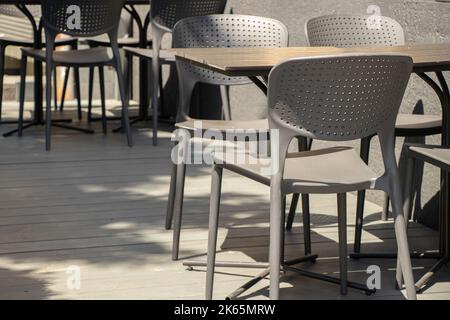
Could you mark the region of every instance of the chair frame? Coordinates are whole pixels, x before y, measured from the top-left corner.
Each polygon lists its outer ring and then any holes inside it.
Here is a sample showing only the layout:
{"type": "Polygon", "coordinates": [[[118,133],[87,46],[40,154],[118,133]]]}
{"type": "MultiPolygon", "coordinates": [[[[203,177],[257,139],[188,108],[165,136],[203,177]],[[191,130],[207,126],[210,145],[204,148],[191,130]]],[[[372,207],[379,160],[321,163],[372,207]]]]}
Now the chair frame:
{"type": "MultiPolygon", "coordinates": [[[[268,96],[269,114],[269,126],[271,130],[278,130],[280,139],[271,139],[271,151],[277,150],[271,154],[272,165],[278,164],[276,171],[272,172],[270,179],[270,246],[269,253],[270,275],[270,299],[279,299],[280,268],[283,264],[283,246],[284,212],[283,208],[284,198],[287,193],[296,192],[284,185],[284,165],[291,140],[300,135],[308,138],[329,141],[347,141],[370,136],[375,133],[379,135],[385,169],[385,173],[370,184],[370,189],[382,190],[390,194],[393,201],[395,226],[399,254],[397,264],[397,272],[396,277],[398,286],[405,280],[408,299],[416,299],[416,295],[406,232],[406,221],[403,214],[402,201],[402,195],[399,175],[394,148],[395,119],[412,69],[412,59],[406,56],[370,55],[338,55],[318,58],[295,58],[284,61],[273,68],[269,76],[269,92],[268,96]],[[351,132],[355,128],[355,134],[346,135],[321,133],[322,127],[313,120],[307,120],[298,116],[291,117],[289,113],[294,112],[294,106],[289,110],[289,102],[285,102],[277,91],[289,81],[284,78],[293,76],[286,74],[295,67],[299,68],[311,62],[327,64],[339,64],[346,60],[367,58],[375,60],[381,58],[391,59],[390,63],[400,67],[396,77],[391,77],[390,82],[396,81],[396,92],[389,87],[390,105],[391,114],[385,116],[385,120],[374,119],[375,123],[372,128],[365,128],[358,120],[346,118],[347,116],[330,113],[327,117],[344,118],[342,124],[351,132]],[[278,110],[278,101],[288,105],[285,109],[278,110]]],[[[211,189],[206,286],[206,299],[212,299],[219,210],[223,167],[239,174],[238,170],[221,163],[215,163],[213,168],[211,189]]],[[[349,191],[349,186],[334,186],[338,199],[339,244],[340,250],[340,282],[342,295],[347,293],[347,275],[346,206],[345,193],[349,191]]],[[[293,267],[286,270],[297,271],[293,267]]],[[[382,109],[386,106],[377,106],[382,109]]],[[[307,74],[301,76],[308,78],[307,74]]],[[[308,104],[309,109],[314,109],[308,104]]],[[[302,191],[308,187],[302,187],[302,191]]]]}
{"type": "MultiPolygon", "coordinates": [[[[375,31],[372,32],[378,36],[376,39],[370,34],[362,34],[357,40],[347,39],[345,44],[339,44],[339,39],[340,35],[335,35],[335,37],[327,40],[326,37],[330,35],[330,32],[339,32],[334,29],[332,31],[326,30],[323,34],[323,38],[317,39],[311,38],[309,25],[316,20],[323,21],[338,19],[345,19],[347,23],[355,23],[359,19],[366,21],[373,16],[363,15],[339,15],[335,14],[316,17],[306,21],[305,26],[305,31],[307,44],[311,46],[317,45],[322,46],[332,45],[350,47],[361,45],[371,45],[375,46],[386,45],[405,45],[404,33],[403,29],[399,23],[390,17],[380,16],[375,17],[379,20],[380,25],[386,24],[393,34],[394,39],[388,39],[381,31],[387,30],[387,26],[379,32],[375,31]]],[[[393,254],[365,254],[361,253],[361,241],[363,225],[363,217],[365,197],[365,190],[359,190],[357,196],[357,203],[354,248],[351,257],[355,258],[372,257],[378,257],[392,258],[393,254]]],[[[434,135],[442,133],[442,126],[437,127],[421,128],[395,128],[395,137],[410,137],[434,135]]],[[[361,139],[360,150],[360,156],[367,164],[369,161],[370,144],[374,135],[361,139]]],[[[290,231],[293,223],[299,196],[298,194],[294,194],[287,222],[286,228],[290,231]]],[[[384,203],[382,213],[382,220],[387,220],[389,205],[389,197],[385,193],[384,203]]],[[[309,212],[309,199],[307,195],[302,195],[302,212],[309,212]]]]}
{"type": "MultiPolygon", "coordinates": [[[[118,1],[113,4],[105,0],[48,0],[41,5],[42,9],[42,22],[45,32],[46,37],[45,58],[46,88],[45,137],[45,147],[48,152],[51,148],[51,129],[52,125],[51,114],[51,80],[53,68],[57,66],[72,66],[76,68],[94,66],[102,67],[105,66],[111,66],[116,70],[122,103],[122,125],[126,133],[129,147],[133,145],[128,116],[128,101],[126,94],[125,86],[117,40],[118,27],[120,14],[123,5],[123,1],[118,1]],[[54,61],[53,57],[56,36],[61,33],[77,37],[94,36],[104,34],[108,35],[111,45],[113,55],[112,60],[93,63],[89,65],[85,63],[80,64],[76,62],[72,63],[61,63],[54,61]],[[60,25],[61,21],[54,21],[54,9],[63,9],[70,5],[78,5],[80,6],[93,3],[105,3],[105,7],[109,10],[109,14],[114,15],[107,18],[112,19],[117,18],[112,22],[110,20],[102,26],[83,28],[80,30],[71,30],[60,25]]],[[[22,48],[21,72],[20,104],[18,134],[22,136],[25,88],[25,77],[27,61],[28,57],[40,59],[31,51],[22,48]]]]}
{"type": "MultiPolygon", "coordinates": [[[[189,114],[191,97],[196,84],[199,83],[205,83],[226,87],[251,83],[249,79],[245,77],[230,77],[198,67],[193,66],[183,61],[177,60],[176,62],[179,82],[179,102],[177,116],[177,123],[190,119],[189,114]]],[[[215,15],[201,16],[186,18],[178,21],[173,30],[173,47],[186,47],[182,36],[184,28],[192,23],[200,23],[209,24],[222,32],[221,37],[230,36],[227,46],[251,46],[250,42],[246,44],[242,39],[232,35],[220,26],[219,19],[234,19],[263,21],[277,28],[282,36],[278,44],[281,47],[288,45],[288,32],[286,27],[279,21],[267,18],[246,15],[227,14],[215,15]]],[[[179,248],[183,206],[186,164],[186,157],[176,163],[172,164],[171,179],[166,217],[166,229],[170,229],[173,221],[174,228],[173,233],[173,238],[172,259],[177,261],[179,254],[179,248]]],[[[192,40],[191,45],[195,42],[202,43],[202,37],[207,36],[210,28],[200,35],[196,34],[197,40],[192,40]]],[[[188,150],[190,141],[189,139],[184,139],[181,146],[184,150],[188,150]]],[[[230,108],[228,102],[223,105],[224,109],[230,108]]],[[[247,32],[241,30],[240,37],[247,32]]],[[[216,29],[215,34],[219,34],[216,29]]]]}
{"type": "MultiPolygon", "coordinates": [[[[22,47],[33,48],[33,42],[20,39],[10,38],[0,38],[0,108],[0,124],[15,124],[18,122],[16,120],[8,121],[2,121],[3,92],[3,84],[4,80],[5,70],[6,48],[11,46],[16,47],[22,47]]],[[[76,50],[78,45],[78,39],[69,39],[65,40],[55,41],[55,47],[70,46],[72,50],[76,50]]],[[[34,18],[31,12],[21,12],[20,9],[14,9],[14,12],[8,13],[9,9],[3,11],[0,13],[15,16],[19,16],[21,17],[25,15],[28,19],[34,18]]],[[[67,69],[65,75],[63,84],[63,88],[61,100],[61,105],[63,105],[65,99],[67,86],[68,84],[69,69],[67,69]]],[[[54,92],[54,104],[56,110],[57,108],[57,89],[56,76],[53,84],[54,92]]],[[[75,82],[75,86],[77,93],[79,90],[79,83],[75,82]]],[[[77,100],[80,101],[80,97],[77,96],[77,100]]],[[[56,68],[54,72],[56,73],[56,68]]],[[[80,105],[80,102],[77,103],[80,105]]]]}
{"type": "MultiPolygon", "coordinates": [[[[426,162],[441,169],[441,173],[448,175],[450,171],[450,164],[441,161],[419,151],[411,149],[411,147],[428,147],[448,150],[447,148],[440,146],[436,146],[424,144],[412,144],[408,143],[403,146],[406,153],[406,178],[404,184],[404,203],[403,208],[405,215],[412,216],[413,190],[413,186],[415,179],[415,174],[418,162],[426,162]]],[[[419,293],[424,289],[431,278],[436,275],[437,271],[447,264],[448,264],[449,260],[448,254],[444,254],[443,256],[438,256],[437,261],[416,283],[416,287],[419,293]]],[[[446,221],[447,217],[444,216],[443,210],[439,210],[440,212],[439,235],[448,235],[449,233],[449,225],[446,221]]],[[[446,238],[441,236],[440,237],[439,252],[444,252],[446,238]]],[[[445,201],[443,198],[441,201],[445,201]]]]}

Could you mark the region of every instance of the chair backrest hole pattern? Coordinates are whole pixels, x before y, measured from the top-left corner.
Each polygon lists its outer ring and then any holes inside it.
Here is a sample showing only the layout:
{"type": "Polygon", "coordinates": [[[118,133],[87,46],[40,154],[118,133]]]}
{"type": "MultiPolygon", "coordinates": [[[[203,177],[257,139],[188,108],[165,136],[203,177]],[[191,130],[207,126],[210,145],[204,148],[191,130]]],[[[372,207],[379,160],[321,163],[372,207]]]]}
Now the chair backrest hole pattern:
{"type": "Polygon", "coordinates": [[[42,11],[44,26],[51,29],[55,32],[63,33],[75,36],[85,37],[99,35],[106,33],[112,30],[117,29],[123,4],[122,1],[94,0],[45,0],[42,5],[42,11]],[[80,23],[79,28],[73,28],[68,22],[74,13],[67,9],[71,6],[78,6],[80,15],[80,23]]]}
{"type": "Polygon", "coordinates": [[[310,46],[333,46],[337,47],[376,46],[399,46],[405,44],[403,29],[399,23],[389,17],[364,15],[360,16],[342,15],[332,15],[314,18],[308,21],[306,25],[306,30],[310,46]]]}
{"type": "Polygon", "coordinates": [[[159,25],[172,30],[176,23],[180,20],[187,17],[208,15],[213,14],[219,14],[224,12],[226,4],[226,0],[151,0],[151,16],[153,21],[159,25]]]}
{"type": "Polygon", "coordinates": [[[287,127],[304,135],[317,139],[335,141],[341,141],[359,139],[377,133],[389,121],[394,122],[410,75],[412,63],[410,57],[394,56],[360,56],[358,57],[339,57],[297,60],[282,64],[271,73],[269,84],[269,107],[271,116],[287,127]]]}
{"type": "MultiPolygon", "coordinates": [[[[261,17],[241,15],[212,15],[200,17],[182,19],[176,26],[173,33],[173,48],[237,48],[260,47],[282,47],[287,46],[288,38],[286,27],[278,21],[261,17]]],[[[201,68],[188,63],[181,63],[182,67],[201,82],[216,84],[231,84],[250,83],[247,77],[227,77],[222,74],[201,68]]]]}

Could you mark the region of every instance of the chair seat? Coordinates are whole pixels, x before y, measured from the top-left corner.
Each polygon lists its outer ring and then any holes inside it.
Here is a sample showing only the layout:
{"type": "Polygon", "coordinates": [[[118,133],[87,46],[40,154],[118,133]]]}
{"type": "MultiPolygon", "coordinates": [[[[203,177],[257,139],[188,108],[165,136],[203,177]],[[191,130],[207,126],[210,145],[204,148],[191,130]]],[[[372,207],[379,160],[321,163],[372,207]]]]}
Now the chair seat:
{"type": "Polygon", "coordinates": [[[409,154],[424,161],[428,162],[445,170],[450,171],[450,149],[445,147],[429,145],[410,145],[409,148],[409,154]]]}
{"type": "MultiPolygon", "coordinates": [[[[108,48],[104,47],[97,47],[99,48],[86,49],[82,50],[60,51],[55,51],[53,55],[53,60],[55,64],[60,65],[81,66],[102,65],[111,62],[113,57],[112,51],[108,48]]],[[[46,51],[36,49],[22,48],[22,51],[31,57],[45,61],[46,51]]]]}
{"type": "MultiPolygon", "coordinates": [[[[110,42],[108,38],[106,37],[100,37],[96,38],[88,39],[83,40],[83,42],[91,47],[104,46],[109,46],[110,42]]],[[[129,37],[127,38],[123,37],[125,38],[120,38],[118,39],[118,43],[119,47],[139,47],[140,43],[139,38],[135,37],[129,37]]],[[[151,45],[152,41],[151,40],[147,40],[147,45],[151,45]]]]}
{"type": "Polygon", "coordinates": [[[182,122],[176,124],[176,127],[193,131],[200,129],[196,127],[196,123],[201,123],[201,127],[203,131],[207,130],[220,132],[224,133],[227,131],[235,131],[235,132],[251,130],[255,130],[259,132],[266,132],[269,130],[268,119],[251,120],[247,121],[239,120],[211,120],[191,119],[186,121],[182,122]]]}
{"type": "MultiPolygon", "coordinates": [[[[14,37],[10,37],[3,34],[0,34],[0,43],[7,46],[28,47],[33,47],[35,42],[31,39],[23,39],[14,37]]],[[[69,38],[57,39],[55,43],[56,46],[73,45],[79,40],[70,36],[69,38]]],[[[45,46],[45,42],[44,41],[43,46],[45,46]]]]}
{"type": "Polygon", "coordinates": [[[423,129],[440,128],[442,125],[442,117],[437,115],[431,115],[409,114],[404,114],[400,113],[397,117],[396,124],[397,129],[407,130],[408,129],[412,130],[417,129],[423,129]]]}
{"type": "MultiPolygon", "coordinates": [[[[284,179],[283,189],[286,194],[291,193],[342,193],[365,189],[373,189],[375,182],[378,177],[361,159],[354,149],[349,147],[333,147],[323,149],[289,154],[285,164],[284,179]]],[[[216,153],[214,157],[215,162],[222,165],[227,169],[270,186],[270,177],[271,171],[269,158],[256,158],[250,155],[246,154],[246,164],[231,163],[226,159],[235,159],[224,153],[216,153]]],[[[235,157],[237,159],[244,157],[235,157]]]]}

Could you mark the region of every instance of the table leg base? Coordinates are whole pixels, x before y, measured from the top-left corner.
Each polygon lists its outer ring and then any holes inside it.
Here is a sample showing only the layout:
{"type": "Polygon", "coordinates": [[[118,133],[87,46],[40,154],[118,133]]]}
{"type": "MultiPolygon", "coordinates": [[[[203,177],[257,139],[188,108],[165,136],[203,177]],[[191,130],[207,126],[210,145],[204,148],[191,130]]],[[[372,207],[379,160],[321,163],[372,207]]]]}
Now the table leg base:
{"type": "MultiPolygon", "coordinates": [[[[56,120],[52,120],[52,126],[58,127],[71,130],[78,131],[85,133],[91,134],[95,133],[95,131],[91,129],[77,127],[64,124],[65,123],[71,123],[73,119],[54,119],[56,120]]],[[[22,127],[22,130],[35,126],[41,126],[46,124],[44,123],[38,123],[33,121],[26,124],[22,127]]],[[[3,134],[3,137],[8,137],[18,132],[17,128],[3,134]]]]}
{"type": "MultiPolygon", "coordinates": [[[[265,278],[270,274],[270,268],[268,268],[269,264],[261,262],[233,262],[219,261],[215,263],[215,267],[247,268],[265,269],[260,273],[227,296],[225,300],[231,300],[238,297],[265,278]]],[[[315,255],[309,255],[299,258],[285,261],[281,267],[283,271],[289,271],[297,273],[303,276],[336,284],[340,284],[340,279],[325,275],[292,267],[294,265],[306,262],[310,262],[315,263],[318,255],[314,254],[315,255]]],[[[361,284],[348,281],[348,287],[363,291],[366,295],[370,295],[376,292],[376,289],[370,289],[361,284]]],[[[206,262],[202,261],[186,260],[182,262],[184,266],[188,266],[189,270],[193,270],[193,267],[198,266],[206,266],[206,262]]]]}
{"type": "Polygon", "coordinates": [[[92,129],[84,128],[68,125],[61,123],[52,123],[52,126],[66,129],[70,130],[77,131],[89,134],[93,134],[96,132],[92,129]]]}
{"type": "MultiPolygon", "coordinates": [[[[135,124],[139,122],[148,122],[152,121],[152,117],[150,116],[144,118],[143,117],[139,117],[131,121],[130,122],[130,126],[135,124]]],[[[172,125],[176,124],[175,123],[175,121],[173,118],[165,117],[158,117],[158,122],[167,124],[172,125]]],[[[114,131],[112,132],[117,133],[122,131],[122,127],[119,127],[112,130],[114,131]]]]}
{"type": "MultiPolygon", "coordinates": [[[[303,276],[315,279],[340,285],[341,281],[339,278],[337,278],[317,273],[305,270],[304,270],[289,266],[284,266],[284,268],[288,271],[294,272],[303,276]]],[[[371,295],[375,293],[377,289],[370,289],[365,285],[358,283],[350,281],[347,281],[347,287],[362,291],[367,295],[371,295]]]]}

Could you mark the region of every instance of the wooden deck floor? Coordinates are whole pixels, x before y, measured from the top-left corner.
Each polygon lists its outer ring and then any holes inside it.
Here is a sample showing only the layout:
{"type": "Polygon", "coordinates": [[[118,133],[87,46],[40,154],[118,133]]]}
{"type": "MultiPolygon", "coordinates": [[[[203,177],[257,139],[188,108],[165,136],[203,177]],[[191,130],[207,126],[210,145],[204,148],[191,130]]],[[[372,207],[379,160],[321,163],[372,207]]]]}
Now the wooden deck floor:
{"type": "MultiPolygon", "coordinates": [[[[43,127],[28,129],[23,138],[0,138],[0,299],[203,299],[205,274],[203,267],[188,272],[179,261],[171,262],[171,232],[163,229],[170,170],[170,140],[168,131],[161,131],[160,146],[152,147],[150,130],[140,126],[134,129],[135,147],[127,148],[124,136],[112,134],[105,136],[99,134],[91,135],[55,129],[52,152],[44,152],[43,127]],[[71,287],[71,271],[78,267],[81,273],[80,289],[71,287]]],[[[225,172],[219,238],[219,260],[266,261],[268,248],[268,188],[225,172]]],[[[287,273],[282,279],[281,297],[287,299],[404,299],[404,293],[394,290],[395,260],[361,260],[349,262],[349,279],[365,283],[367,277],[366,270],[369,265],[380,265],[382,272],[382,288],[375,295],[367,297],[359,291],[350,290],[347,297],[340,296],[338,286],[287,273]]],[[[188,172],[181,251],[181,257],[197,257],[202,260],[206,249],[208,198],[210,186],[209,167],[190,166],[188,172]]],[[[305,264],[306,269],[337,276],[338,268],[337,254],[336,203],[334,196],[312,196],[313,251],[321,256],[315,265],[305,264]]],[[[380,207],[368,202],[366,206],[366,219],[363,250],[369,252],[393,251],[395,247],[392,222],[379,223],[380,207]]],[[[214,298],[221,299],[258,272],[256,269],[217,269],[214,298]]],[[[418,299],[450,299],[450,275],[447,267],[418,299]]],[[[436,247],[436,232],[419,225],[412,225],[410,231],[412,249],[432,249],[436,247]]],[[[301,219],[297,219],[294,229],[286,235],[287,257],[303,255],[301,219]]],[[[264,280],[242,296],[247,299],[267,299],[268,280],[264,280]]],[[[353,236],[355,197],[349,194],[348,227],[349,249],[353,236]]],[[[418,278],[434,261],[414,260],[415,274],[418,278]]],[[[12,127],[3,125],[2,132],[12,127]]]]}

